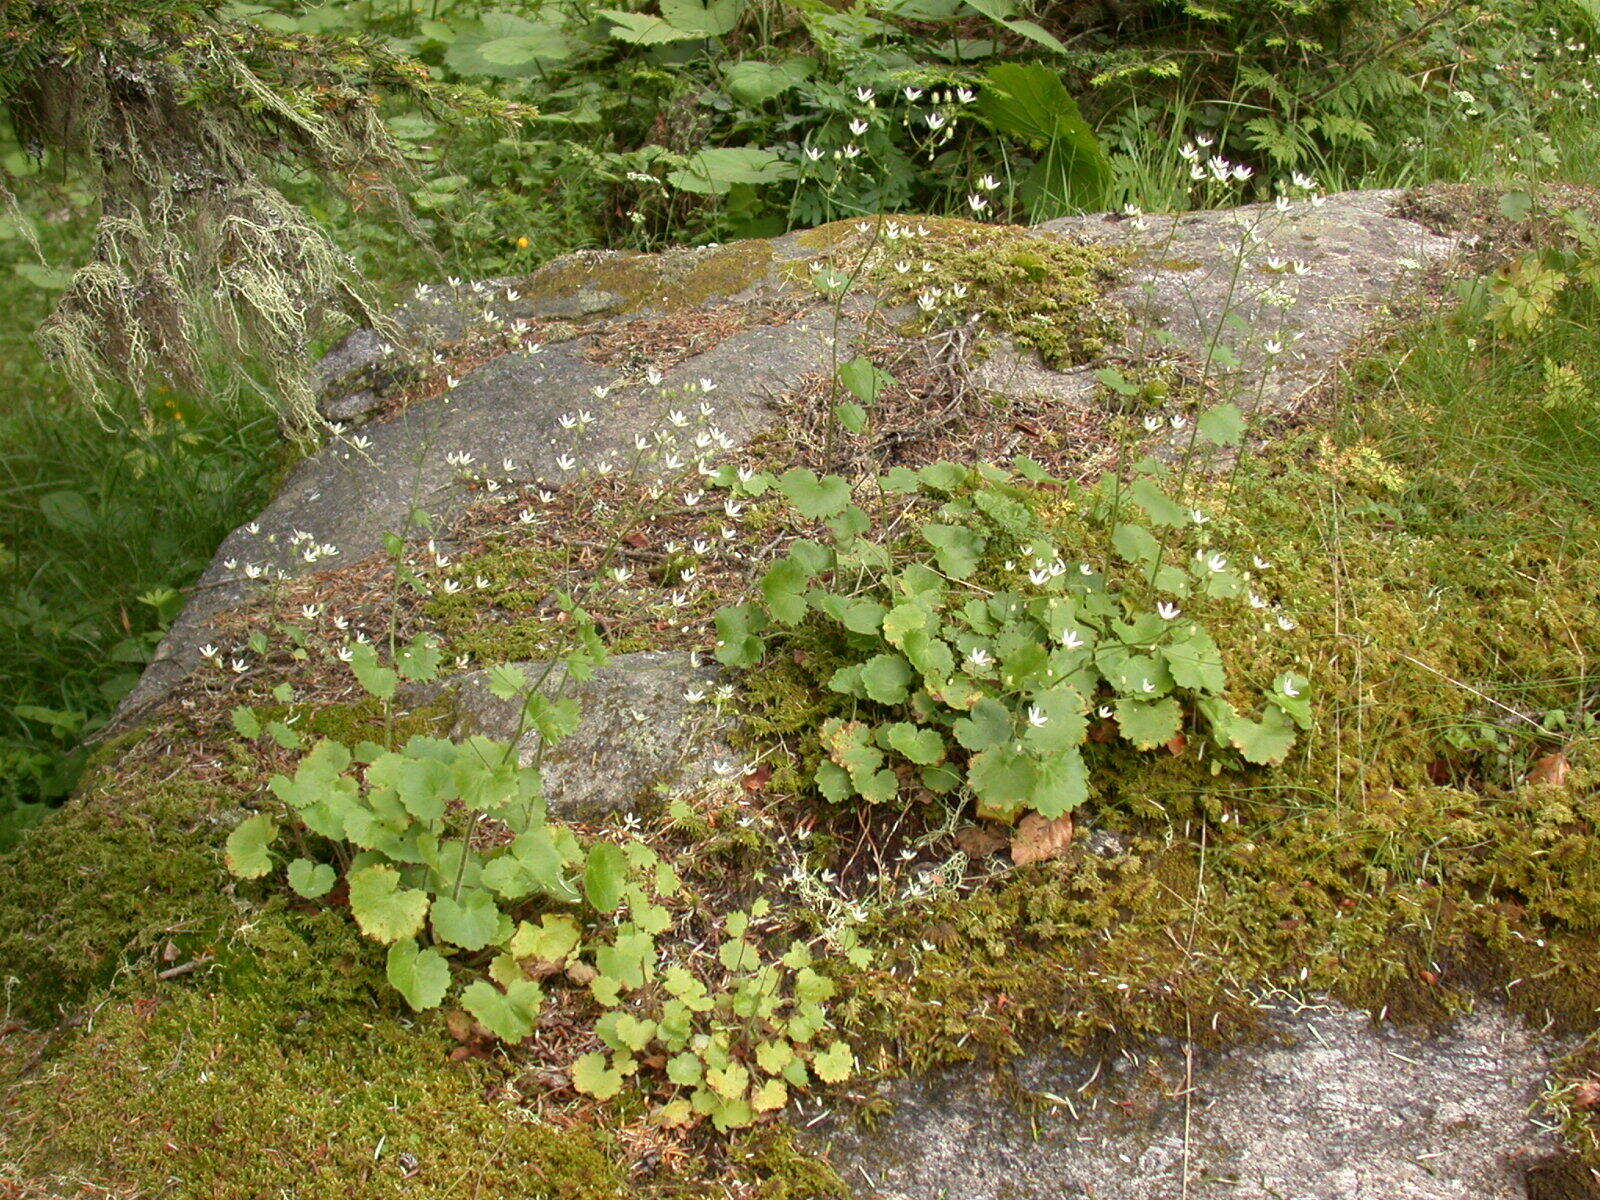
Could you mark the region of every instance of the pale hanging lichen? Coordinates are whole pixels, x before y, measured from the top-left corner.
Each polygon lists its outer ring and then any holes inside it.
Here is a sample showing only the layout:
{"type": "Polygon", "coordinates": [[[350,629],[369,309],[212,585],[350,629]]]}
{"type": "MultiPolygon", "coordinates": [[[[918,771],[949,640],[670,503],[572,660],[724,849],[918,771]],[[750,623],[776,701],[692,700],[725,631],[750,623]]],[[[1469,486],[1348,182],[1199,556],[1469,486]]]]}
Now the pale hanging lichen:
{"type": "MultiPolygon", "coordinates": [[[[211,364],[272,390],[296,425],[314,417],[309,356],[326,319],[339,311],[380,329],[388,327],[349,256],[286,194],[287,180],[319,183],[358,209],[383,211],[421,239],[401,187],[411,172],[378,109],[384,95],[506,118],[522,110],[432,82],[424,68],[355,39],[282,34],[219,15],[219,5],[188,0],[82,0],[58,5],[8,6],[0,19],[0,97],[29,153],[55,156],[88,178],[100,200],[94,244],[39,333],[44,347],[85,395],[98,401],[110,380],[135,387],[173,379],[200,386],[211,364]]],[[[10,181],[0,172],[0,199],[11,200],[10,181]]]]}

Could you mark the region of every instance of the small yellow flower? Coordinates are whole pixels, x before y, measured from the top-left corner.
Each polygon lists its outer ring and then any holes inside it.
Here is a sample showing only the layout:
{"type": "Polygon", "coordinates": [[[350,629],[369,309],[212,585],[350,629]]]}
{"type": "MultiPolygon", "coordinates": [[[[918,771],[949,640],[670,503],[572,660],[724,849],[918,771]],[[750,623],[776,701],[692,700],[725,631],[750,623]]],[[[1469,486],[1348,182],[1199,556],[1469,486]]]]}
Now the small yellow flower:
{"type": "Polygon", "coordinates": [[[526,236],[519,236],[516,241],[516,246],[520,249],[526,249],[531,244],[530,239],[526,236]]]}

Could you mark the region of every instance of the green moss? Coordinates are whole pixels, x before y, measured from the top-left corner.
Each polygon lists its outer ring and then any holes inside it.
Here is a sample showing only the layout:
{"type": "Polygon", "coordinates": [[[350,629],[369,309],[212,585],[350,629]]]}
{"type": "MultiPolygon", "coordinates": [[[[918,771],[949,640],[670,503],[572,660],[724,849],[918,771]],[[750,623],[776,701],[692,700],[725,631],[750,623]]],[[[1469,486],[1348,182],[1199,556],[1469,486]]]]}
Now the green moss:
{"type": "MultiPolygon", "coordinates": [[[[1539,1025],[1587,1033],[1600,1006],[1600,876],[1600,758],[1592,739],[1566,746],[1573,774],[1564,788],[1517,783],[1528,762],[1556,745],[1484,698],[1533,713],[1584,704],[1588,631],[1600,626],[1600,520],[1585,512],[1499,514],[1494,554],[1473,554],[1475,517],[1419,463],[1400,462],[1361,438],[1340,445],[1313,433],[1290,442],[1198,495],[1226,543],[1278,562],[1255,583],[1298,619],[1286,632],[1244,605],[1186,601],[1223,647],[1241,700],[1290,666],[1314,680],[1317,729],[1278,770],[1212,769],[1209,760],[1090,746],[1095,794],[1079,817],[1122,838],[1129,855],[1105,861],[1086,854],[1019,873],[971,895],[880,919],[865,939],[884,948],[877,966],[857,979],[839,1019],[867,1042],[879,1065],[894,1071],[986,1050],[1009,1054],[1046,1031],[1054,1044],[1085,1047],[1102,1037],[1245,1029],[1251,1023],[1250,989],[1269,986],[1325,992],[1389,1018],[1435,1022],[1488,993],[1539,1025]],[[1471,721],[1506,722],[1516,778],[1490,778],[1470,756],[1452,760],[1447,731],[1471,721]]],[[[1093,535],[1063,507],[1063,542],[1077,545],[1093,535]]]]}
{"type": "Polygon", "coordinates": [[[13,977],[20,981],[11,998],[18,1016],[48,1021],[59,1006],[75,1004],[128,958],[170,940],[204,935],[235,913],[220,866],[219,848],[230,826],[222,812],[240,801],[222,785],[191,779],[106,776],[47,820],[26,831],[15,848],[0,860],[0,978],[13,977]]]}
{"type": "Polygon", "coordinates": [[[533,275],[523,288],[531,302],[574,306],[583,313],[625,313],[652,306],[675,312],[697,308],[712,300],[735,295],[766,279],[774,256],[770,241],[752,240],[703,249],[671,251],[656,255],[629,253],[580,253],[559,258],[533,275]]]}
{"type": "Polygon", "coordinates": [[[986,328],[1036,352],[1047,366],[1060,369],[1098,360],[1119,339],[1127,324],[1127,315],[1107,296],[1124,256],[1120,252],[1021,227],[989,225],[949,218],[924,218],[917,222],[929,232],[913,241],[888,243],[874,251],[866,271],[870,281],[894,300],[908,302],[935,288],[957,312],[979,314],[986,328]],[[965,298],[950,299],[954,288],[965,288],[965,298]]]}
{"type": "Polygon", "coordinates": [[[230,964],[220,975],[189,986],[170,984],[141,989],[137,1002],[112,1004],[39,1071],[11,1086],[5,1122],[25,1173],[41,1180],[63,1175],[180,1199],[295,1196],[304,1200],[362,1197],[516,1196],[592,1200],[630,1195],[600,1136],[580,1129],[555,1129],[484,1099],[492,1069],[449,1063],[440,1022],[403,1020],[372,966],[375,958],[340,913],[290,914],[268,911],[229,952],[230,964]]]}

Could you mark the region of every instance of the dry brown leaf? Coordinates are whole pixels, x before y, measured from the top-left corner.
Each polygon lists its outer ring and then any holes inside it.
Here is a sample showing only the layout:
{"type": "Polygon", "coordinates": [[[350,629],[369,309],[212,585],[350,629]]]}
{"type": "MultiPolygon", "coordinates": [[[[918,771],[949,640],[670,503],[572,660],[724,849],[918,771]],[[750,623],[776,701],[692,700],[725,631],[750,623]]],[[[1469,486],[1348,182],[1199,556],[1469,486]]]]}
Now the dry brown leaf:
{"type": "Polygon", "coordinates": [[[1575,1086],[1572,1096],[1572,1102],[1575,1108],[1581,1111],[1600,1111],[1600,1078],[1595,1078],[1582,1081],[1575,1086]]]}
{"type": "Polygon", "coordinates": [[[1019,866],[1056,858],[1070,846],[1073,835],[1073,825],[1070,813],[1054,819],[1046,818],[1036,813],[1030,813],[1021,820],[1010,846],[1013,862],[1019,866]]]}
{"type": "Polygon", "coordinates": [[[1529,772],[1528,781],[1530,785],[1548,785],[1558,787],[1564,786],[1570,773],[1570,764],[1563,752],[1554,752],[1542,756],[1535,761],[1529,772]]]}
{"type": "Polygon", "coordinates": [[[1171,755],[1175,756],[1181,756],[1186,751],[1187,745],[1187,740],[1185,735],[1180,732],[1173,737],[1166,745],[1166,748],[1171,755]]]}
{"type": "Polygon", "coordinates": [[[958,847],[972,858],[982,858],[1004,849],[1008,844],[1008,837],[1002,830],[990,825],[969,825],[958,830],[955,835],[955,840],[958,847]]]}

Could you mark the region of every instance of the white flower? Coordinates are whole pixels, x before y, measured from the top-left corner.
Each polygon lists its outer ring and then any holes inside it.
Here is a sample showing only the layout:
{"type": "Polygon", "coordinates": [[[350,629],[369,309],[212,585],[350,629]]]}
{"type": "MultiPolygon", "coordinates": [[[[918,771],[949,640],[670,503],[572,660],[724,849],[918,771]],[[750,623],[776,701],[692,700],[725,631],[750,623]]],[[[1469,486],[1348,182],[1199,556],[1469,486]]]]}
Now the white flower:
{"type": "Polygon", "coordinates": [[[971,210],[975,213],[981,213],[989,207],[989,201],[984,197],[977,193],[972,193],[967,196],[967,202],[971,210]]]}
{"type": "Polygon", "coordinates": [[[1091,577],[1095,574],[1095,570],[1091,564],[1084,562],[1079,564],[1079,571],[1082,576],[1087,577],[1091,577]]]}
{"type": "Polygon", "coordinates": [[[812,146],[808,146],[804,148],[804,153],[807,159],[813,162],[819,161],[824,157],[825,151],[818,147],[812,146]]]}
{"type": "Polygon", "coordinates": [[[303,618],[307,620],[314,620],[322,613],[322,606],[319,604],[306,604],[301,606],[301,613],[303,618]]]}
{"type": "Polygon", "coordinates": [[[703,689],[690,687],[684,690],[683,695],[683,699],[690,704],[699,703],[704,700],[706,694],[703,689]]]}
{"type": "Polygon", "coordinates": [[[1199,151],[1191,142],[1179,148],[1178,153],[1183,160],[1192,163],[1196,163],[1199,157],[1199,151]]]}
{"type": "Polygon", "coordinates": [[[956,88],[955,95],[958,101],[963,104],[971,103],[975,98],[976,94],[972,89],[962,86],[956,88]]]}
{"type": "Polygon", "coordinates": [[[1215,139],[1213,135],[1207,134],[1201,134],[1196,137],[1195,140],[1199,147],[1208,148],[1215,144],[1215,139]]]}
{"type": "Polygon", "coordinates": [[[1316,189],[1318,185],[1315,179],[1307,175],[1295,171],[1292,176],[1293,185],[1297,188],[1304,191],[1312,191],[1316,189]]]}
{"type": "Polygon", "coordinates": [[[1281,630],[1288,631],[1295,629],[1298,623],[1292,618],[1285,614],[1280,613],[1276,618],[1276,623],[1281,630]]]}
{"type": "Polygon", "coordinates": [[[1251,608],[1256,609],[1266,609],[1269,605],[1269,601],[1252,590],[1248,594],[1248,602],[1251,608]]]}
{"type": "Polygon", "coordinates": [[[1206,564],[1209,570],[1213,572],[1220,572],[1227,566],[1227,559],[1220,553],[1213,552],[1206,558],[1206,564]]]}
{"type": "Polygon", "coordinates": [[[1191,519],[1197,525],[1204,524],[1210,521],[1210,517],[1203,510],[1197,509],[1192,509],[1190,513],[1191,519]]]}
{"type": "Polygon", "coordinates": [[[1286,679],[1283,684],[1282,689],[1284,695],[1293,698],[1300,696],[1301,690],[1292,679],[1286,679]]]}
{"type": "Polygon", "coordinates": [[[352,661],[354,656],[351,646],[344,646],[336,651],[336,656],[340,662],[348,663],[352,661]]]}
{"type": "Polygon", "coordinates": [[[1061,639],[1062,643],[1066,648],[1074,650],[1081,648],[1085,644],[1083,637],[1075,630],[1069,629],[1064,632],[1061,639]]]}
{"type": "Polygon", "coordinates": [[[217,647],[208,643],[200,648],[199,652],[203,658],[210,660],[218,657],[219,652],[217,647]]]}
{"type": "Polygon", "coordinates": [[[937,131],[947,124],[947,117],[942,113],[934,111],[928,113],[925,118],[925,121],[931,131],[937,131]]]}
{"type": "Polygon", "coordinates": [[[917,100],[924,94],[923,89],[909,86],[903,89],[903,94],[906,100],[913,103],[917,100]]]}
{"type": "Polygon", "coordinates": [[[1054,574],[1049,566],[1042,566],[1029,569],[1029,578],[1036,585],[1042,585],[1054,576],[1054,574]]]}
{"type": "Polygon", "coordinates": [[[1143,425],[1146,431],[1153,433],[1160,429],[1164,423],[1162,417],[1157,414],[1149,414],[1143,420],[1143,425]]]}
{"type": "Polygon", "coordinates": [[[576,465],[576,460],[569,454],[564,453],[557,458],[557,465],[563,471],[570,471],[574,469],[576,465]]]}
{"type": "Polygon", "coordinates": [[[967,660],[972,666],[980,669],[991,665],[993,661],[992,655],[983,647],[976,647],[966,655],[967,660]]]}
{"type": "Polygon", "coordinates": [[[1169,421],[1171,428],[1176,431],[1180,431],[1186,427],[1188,423],[1188,418],[1181,414],[1174,414],[1169,421]]]}
{"type": "Polygon", "coordinates": [[[1030,705],[1027,711],[1026,718],[1029,725],[1034,728],[1041,728],[1048,724],[1050,717],[1036,705],[1030,705]]]}
{"type": "Polygon", "coordinates": [[[669,411],[667,418],[670,424],[678,428],[686,427],[688,423],[688,417],[680,410],[673,409],[669,411]]]}
{"type": "Polygon", "coordinates": [[[1153,682],[1147,678],[1142,678],[1140,685],[1140,691],[1147,694],[1155,692],[1155,686],[1153,682]]]}
{"type": "Polygon", "coordinates": [[[850,122],[849,126],[851,133],[858,137],[865,134],[869,127],[869,123],[863,119],[855,119],[850,122]]]}
{"type": "Polygon", "coordinates": [[[870,104],[874,99],[874,91],[870,87],[864,86],[859,86],[855,91],[856,100],[863,104],[870,104]]]}
{"type": "Polygon", "coordinates": [[[1162,601],[1157,604],[1157,612],[1163,619],[1169,621],[1174,619],[1180,615],[1180,610],[1178,605],[1172,602],[1162,601]]]}
{"type": "Polygon", "coordinates": [[[724,501],[724,510],[727,516],[731,519],[739,517],[744,510],[743,504],[730,497],[724,501]]]}
{"type": "Polygon", "coordinates": [[[631,569],[623,567],[617,567],[610,570],[611,579],[620,584],[625,583],[631,578],[633,573],[631,569]]]}
{"type": "Polygon", "coordinates": [[[683,503],[687,506],[692,508],[697,505],[704,495],[703,490],[692,490],[682,494],[683,503]]]}
{"type": "Polygon", "coordinates": [[[1263,348],[1265,353],[1270,357],[1275,357],[1281,354],[1284,348],[1282,342],[1275,339],[1269,339],[1265,341],[1263,348]]]}
{"type": "Polygon", "coordinates": [[[1252,560],[1254,565],[1257,570],[1264,571],[1270,569],[1271,565],[1269,561],[1254,555],[1252,560]]]}
{"type": "Polygon", "coordinates": [[[918,307],[927,312],[932,312],[938,305],[939,295],[935,290],[920,293],[917,299],[918,307]]]}
{"type": "Polygon", "coordinates": [[[247,670],[249,665],[247,660],[240,658],[233,658],[230,662],[231,669],[237,674],[241,674],[247,670]]]}

